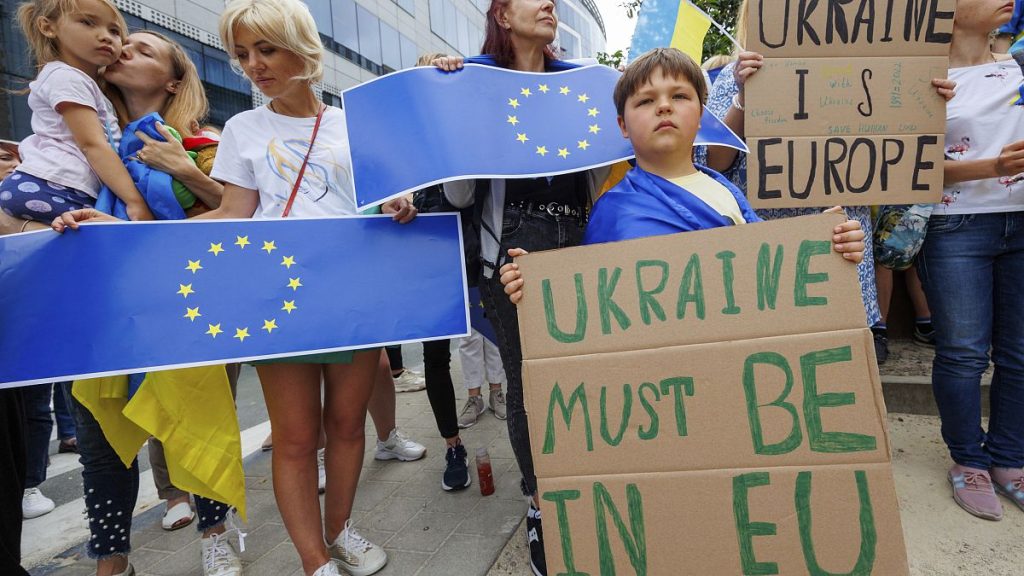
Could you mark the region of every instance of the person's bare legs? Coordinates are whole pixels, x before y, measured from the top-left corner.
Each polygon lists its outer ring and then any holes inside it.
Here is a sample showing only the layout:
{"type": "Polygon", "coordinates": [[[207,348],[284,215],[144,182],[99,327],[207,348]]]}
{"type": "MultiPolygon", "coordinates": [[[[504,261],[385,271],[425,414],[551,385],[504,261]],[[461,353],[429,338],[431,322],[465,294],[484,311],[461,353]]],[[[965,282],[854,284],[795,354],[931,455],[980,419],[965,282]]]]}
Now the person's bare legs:
{"type": "MultiPolygon", "coordinates": [[[[355,352],[351,365],[336,364],[326,365],[325,373],[323,425],[327,438],[325,456],[326,478],[324,533],[328,541],[334,543],[350,516],[361,471],[365,446],[365,435],[364,431],[367,406],[374,391],[376,375],[379,371],[381,351],[355,352]]],[[[389,368],[385,373],[390,377],[389,368]]],[[[392,407],[394,397],[392,388],[392,407]]]]}
{"type": "Polygon", "coordinates": [[[396,426],[396,400],[395,385],[387,355],[382,349],[377,356],[379,356],[374,377],[374,384],[368,407],[368,411],[374,424],[378,440],[383,441],[387,440],[391,432],[396,426]]]}
{"type": "Polygon", "coordinates": [[[319,364],[266,364],[257,367],[268,412],[274,433],[274,447],[272,458],[273,488],[276,502],[289,535],[300,557],[304,571],[309,575],[328,562],[329,558],[323,535],[318,488],[316,453],[320,432],[321,412],[320,385],[323,366],[319,364]]]}

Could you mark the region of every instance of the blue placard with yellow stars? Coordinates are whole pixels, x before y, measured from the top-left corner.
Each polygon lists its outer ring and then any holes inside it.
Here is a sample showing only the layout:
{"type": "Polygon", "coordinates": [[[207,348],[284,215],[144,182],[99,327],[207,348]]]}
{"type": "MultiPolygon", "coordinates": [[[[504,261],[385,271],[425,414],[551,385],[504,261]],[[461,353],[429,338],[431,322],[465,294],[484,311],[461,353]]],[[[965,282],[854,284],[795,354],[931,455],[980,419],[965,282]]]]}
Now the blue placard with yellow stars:
{"type": "Polygon", "coordinates": [[[309,219],[121,223],[87,225],[64,234],[44,231],[0,237],[0,387],[239,361],[273,358],[467,335],[469,322],[460,228],[456,214],[431,214],[402,226],[386,216],[309,219]]]}
{"type": "MultiPolygon", "coordinates": [[[[450,74],[432,67],[411,68],[381,77],[343,92],[357,204],[362,209],[432,184],[467,178],[500,178],[549,176],[602,166],[634,157],[632,148],[619,129],[612,94],[620,73],[606,66],[592,65],[559,72],[527,73],[478,64],[466,64],[462,70],[450,74]]],[[[710,112],[705,111],[695,144],[718,144],[747,151],[745,144],[710,112]]]]}

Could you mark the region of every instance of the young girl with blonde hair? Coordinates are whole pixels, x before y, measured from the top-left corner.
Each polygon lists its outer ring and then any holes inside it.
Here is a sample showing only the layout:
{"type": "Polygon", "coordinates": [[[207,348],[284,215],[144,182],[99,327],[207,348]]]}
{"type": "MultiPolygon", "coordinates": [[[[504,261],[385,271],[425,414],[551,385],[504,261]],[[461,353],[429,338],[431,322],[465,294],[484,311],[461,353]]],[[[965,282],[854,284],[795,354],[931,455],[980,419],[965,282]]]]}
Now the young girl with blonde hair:
{"type": "Polygon", "coordinates": [[[121,135],[114,109],[97,82],[106,66],[116,63],[121,54],[127,27],[123,17],[110,0],[34,0],[20,4],[16,15],[40,69],[36,79],[30,83],[28,103],[31,109],[33,134],[21,142],[22,165],[0,184],[0,207],[7,214],[28,221],[46,221],[67,210],[93,206],[103,183],[126,203],[128,215],[134,220],[152,219],[152,215],[115,150],[121,135]]]}

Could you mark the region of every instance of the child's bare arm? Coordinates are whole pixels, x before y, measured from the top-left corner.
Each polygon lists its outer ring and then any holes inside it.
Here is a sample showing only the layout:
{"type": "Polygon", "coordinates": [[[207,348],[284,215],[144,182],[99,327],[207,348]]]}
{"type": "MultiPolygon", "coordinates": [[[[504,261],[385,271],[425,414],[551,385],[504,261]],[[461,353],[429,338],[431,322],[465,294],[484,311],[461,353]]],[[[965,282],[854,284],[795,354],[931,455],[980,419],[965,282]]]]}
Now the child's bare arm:
{"type": "Polygon", "coordinates": [[[95,110],[87,106],[71,103],[63,103],[56,109],[62,115],[74,138],[76,144],[82,151],[92,168],[103,182],[125,203],[129,217],[133,220],[152,220],[153,216],[118,155],[111,147],[104,132],[95,110]]]}

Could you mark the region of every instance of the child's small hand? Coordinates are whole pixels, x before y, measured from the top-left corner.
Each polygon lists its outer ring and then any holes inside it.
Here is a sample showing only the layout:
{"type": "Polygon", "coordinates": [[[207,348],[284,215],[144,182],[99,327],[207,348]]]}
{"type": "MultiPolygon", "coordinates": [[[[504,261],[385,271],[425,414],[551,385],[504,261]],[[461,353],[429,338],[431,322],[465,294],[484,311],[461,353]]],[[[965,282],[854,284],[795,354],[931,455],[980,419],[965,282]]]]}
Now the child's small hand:
{"type": "Polygon", "coordinates": [[[842,254],[843,258],[858,265],[863,260],[865,247],[864,241],[865,235],[860,222],[856,220],[847,220],[834,228],[833,245],[835,251],[842,254]]]}
{"type": "Polygon", "coordinates": [[[937,78],[932,80],[932,84],[935,88],[937,93],[947,102],[951,100],[955,95],[956,82],[952,80],[944,78],[937,78]]]}
{"type": "Polygon", "coordinates": [[[134,221],[155,220],[155,218],[147,206],[144,202],[142,203],[130,204],[125,207],[130,220],[134,221]]]}
{"type": "MultiPolygon", "coordinates": [[[[504,286],[504,290],[512,303],[518,305],[522,298],[524,282],[522,278],[518,265],[514,261],[502,266],[498,271],[500,280],[504,286]]],[[[520,248],[513,248],[508,250],[508,255],[513,258],[528,254],[528,252],[520,248]]]]}
{"type": "Polygon", "coordinates": [[[77,231],[80,223],[89,222],[115,222],[119,219],[91,208],[65,212],[56,218],[51,224],[51,228],[59,233],[63,233],[67,227],[77,231]]]}

